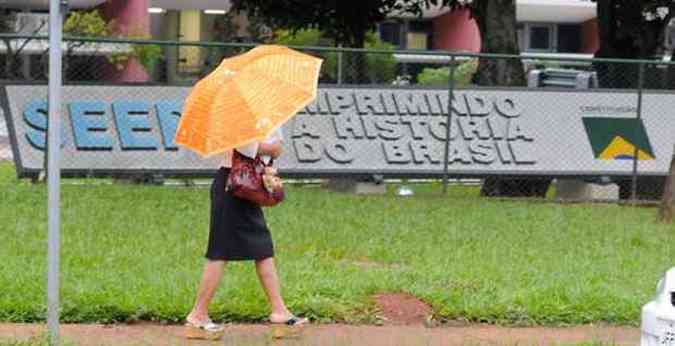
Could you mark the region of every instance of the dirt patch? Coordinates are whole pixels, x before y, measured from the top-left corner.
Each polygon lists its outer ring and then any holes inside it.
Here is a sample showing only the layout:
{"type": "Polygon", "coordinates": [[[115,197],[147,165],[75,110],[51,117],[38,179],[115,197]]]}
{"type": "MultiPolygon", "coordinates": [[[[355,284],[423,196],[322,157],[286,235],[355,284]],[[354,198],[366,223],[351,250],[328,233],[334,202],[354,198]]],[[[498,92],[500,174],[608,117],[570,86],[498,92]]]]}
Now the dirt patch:
{"type": "Polygon", "coordinates": [[[380,317],[385,324],[404,325],[417,325],[424,324],[433,312],[430,306],[416,297],[405,293],[383,293],[373,296],[381,311],[380,317]]]}

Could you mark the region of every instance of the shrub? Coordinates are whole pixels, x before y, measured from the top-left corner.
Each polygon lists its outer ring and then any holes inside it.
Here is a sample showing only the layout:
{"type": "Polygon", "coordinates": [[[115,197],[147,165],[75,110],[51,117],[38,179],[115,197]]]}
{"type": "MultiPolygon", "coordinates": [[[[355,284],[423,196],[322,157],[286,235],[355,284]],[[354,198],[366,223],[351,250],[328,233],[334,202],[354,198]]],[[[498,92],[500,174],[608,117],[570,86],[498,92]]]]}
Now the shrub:
{"type": "MultiPolygon", "coordinates": [[[[425,68],[417,77],[417,83],[421,85],[436,86],[447,86],[449,81],[450,69],[449,67],[444,67],[440,68],[425,68]]],[[[470,84],[473,76],[477,72],[478,62],[476,58],[460,64],[455,68],[454,79],[455,86],[465,86],[470,84]]]]}
{"type": "MultiPolygon", "coordinates": [[[[393,54],[381,53],[365,53],[365,67],[364,70],[365,76],[358,76],[358,79],[364,81],[371,83],[389,83],[396,77],[396,62],[393,54]]],[[[318,29],[305,29],[292,32],[288,30],[280,30],[276,32],[275,43],[290,46],[306,46],[323,47],[332,46],[333,42],[325,37],[318,29]]],[[[316,53],[325,59],[322,71],[324,78],[333,81],[338,81],[338,62],[339,60],[337,52],[316,53]]],[[[358,53],[343,53],[342,59],[343,77],[356,73],[357,65],[362,62],[361,58],[364,54],[358,53]]],[[[373,33],[369,33],[366,37],[365,48],[376,50],[393,50],[395,46],[382,41],[373,33]]]]}

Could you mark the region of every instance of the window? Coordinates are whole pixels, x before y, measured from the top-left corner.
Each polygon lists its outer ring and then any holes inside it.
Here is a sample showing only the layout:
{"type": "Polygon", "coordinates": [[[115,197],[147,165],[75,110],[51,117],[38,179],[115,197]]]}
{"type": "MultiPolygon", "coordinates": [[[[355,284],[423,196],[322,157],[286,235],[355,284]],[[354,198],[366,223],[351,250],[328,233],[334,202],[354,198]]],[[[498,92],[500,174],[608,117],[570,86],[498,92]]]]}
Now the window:
{"type": "Polygon", "coordinates": [[[432,22],[428,21],[413,20],[407,22],[406,44],[404,48],[407,49],[419,49],[424,50],[428,49],[431,45],[431,35],[433,28],[432,22]]]}
{"type": "Polygon", "coordinates": [[[580,51],[582,38],[581,27],[579,24],[531,23],[517,23],[517,29],[518,41],[521,51],[526,52],[546,52],[569,53],[576,53],[580,51]]]}
{"type": "Polygon", "coordinates": [[[580,47],[581,30],[579,25],[571,24],[537,23],[518,23],[517,32],[520,50],[526,52],[577,52],[580,47]]]}
{"type": "Polygon", "coordinates": [[[432,46],[432,22],[428,21],[410,20],[412,21],[394,22],[387,22],[379,24],[378,28],[380,39],[383,41],[405,49],[420,49],[425,50],[432,46]]]}
{"type": "Polygon", "coordinates": [[[419,49],[424,50],[428,49],[428,36],[426,33],[418,32],[409,32],[407,35],[407,45],[406,49],[419,49]]]}
{"type": "Polygon", "coordinates": [[[430,32],[432,29],[432,22],[428,21],[424,21],[414,20],[408,22],[408,30],[411,32],[430,32]]]}
{"type": "Polygon", "coordinates": [[[558,52],[565,53],[575,53],[580,51],[581,47],[581,42],[582,38],[581,31],[581,27],[578,25],[563,24],[558,25],[557,34],[557,42],[558,52]]]}
{"type": "Polygon", "coordinates": [[[539,50],[548,51],[552,50],[552,31],[550,25],[531,25],[529,29],[529,50],[539,50]]]}
{"type": "Polygon", "coordinates": [[[390,43],[399,47],[401,43],[401,27],[399,23],[391,22],[386,23],[379,24],[380,37],[382,41],[390,43]]]}

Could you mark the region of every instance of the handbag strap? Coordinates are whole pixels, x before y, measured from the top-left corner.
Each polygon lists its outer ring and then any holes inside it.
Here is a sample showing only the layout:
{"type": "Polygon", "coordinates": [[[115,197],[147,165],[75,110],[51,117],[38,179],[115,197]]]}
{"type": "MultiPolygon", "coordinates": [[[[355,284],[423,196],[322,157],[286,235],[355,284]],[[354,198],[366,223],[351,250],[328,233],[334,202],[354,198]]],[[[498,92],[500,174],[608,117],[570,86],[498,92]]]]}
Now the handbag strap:
{"type": "Polygon", "coordinates": [[[272,167],[274,163],[275,160],[271,157],[269,163],[265,164],[260,155],[256,153],[256,157],[254,158],[253,159],[241,153],[239,153],[235,148],[233,151],[233,161],[235,156],[239,156],[236,158],[241,159],[245,159],[252,160],[257,163],[258,161],[259,163],[266,167],[272,167]]]}

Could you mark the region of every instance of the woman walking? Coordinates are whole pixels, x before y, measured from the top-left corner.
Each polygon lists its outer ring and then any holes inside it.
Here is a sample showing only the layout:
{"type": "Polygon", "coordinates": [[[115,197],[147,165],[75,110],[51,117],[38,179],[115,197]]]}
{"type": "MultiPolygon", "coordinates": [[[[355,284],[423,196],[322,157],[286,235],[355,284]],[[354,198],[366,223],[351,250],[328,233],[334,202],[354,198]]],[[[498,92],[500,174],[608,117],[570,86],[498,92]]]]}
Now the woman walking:
{"type": "MultiPolygon", "coordinates": [[[[287,308],[281,295],[279,281],[275,265],[273,243],[261,207],[253,203],[233,196],[226,191],[226,184],[230,170],[232,158],[232,151],[227,152],[212,184],[210,193],[211,203],[210,230],[205,264],[196,300],[193,308],[186,319],[186,336],[190,338],[216,338],[223,332],[223,326],[213,323],[209,317],[208,308],[228,261],[254,261],[258,277],[268,299],[271,309],[269,319],[270,323],[294,326],[306,323],[307,319],[295,317],[287,308]]],[[[258,155],[266,162],[279,157],[282,152],[282,132],[278,130],[262,142],[234,149],[243,155],[254,159],[258,155]]]]}

